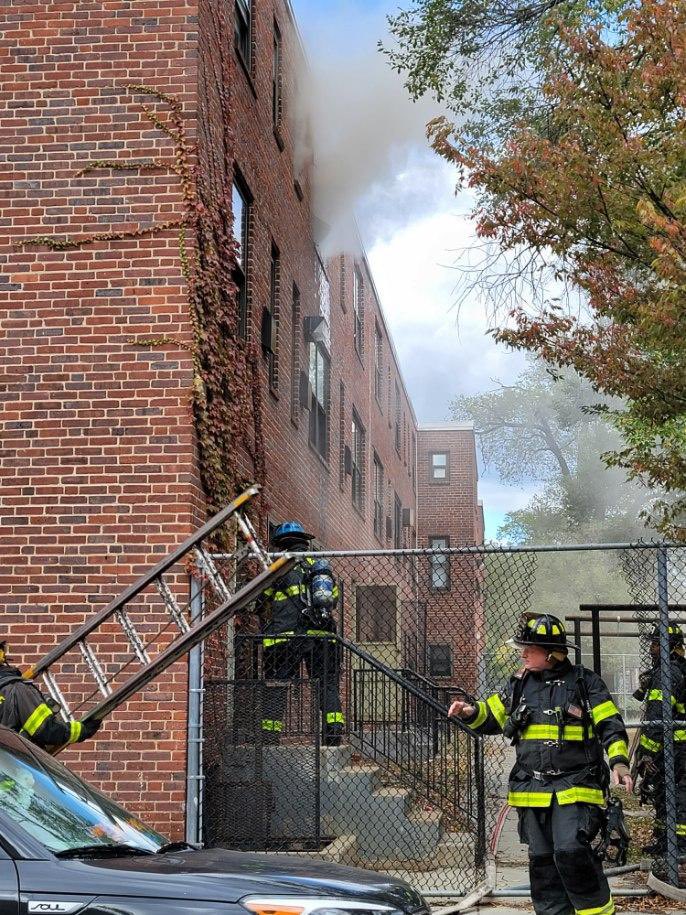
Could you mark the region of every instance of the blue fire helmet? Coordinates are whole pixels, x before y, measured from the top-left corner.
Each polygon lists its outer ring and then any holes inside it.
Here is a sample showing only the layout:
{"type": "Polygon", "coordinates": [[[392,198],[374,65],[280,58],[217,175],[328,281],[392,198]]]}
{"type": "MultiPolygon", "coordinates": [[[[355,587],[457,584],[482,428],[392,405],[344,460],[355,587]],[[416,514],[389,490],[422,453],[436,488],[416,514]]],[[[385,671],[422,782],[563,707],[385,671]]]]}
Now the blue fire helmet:
{"type": "Polygon", "coordinates": [[[313,539],[313,535],[307,533],[299,522],[295,521],[287,521],[278,525],[274,530],[271,539],[272,545],[277,545],[284,544],[288,542],[301,542],[308,543],[313,539]]]}

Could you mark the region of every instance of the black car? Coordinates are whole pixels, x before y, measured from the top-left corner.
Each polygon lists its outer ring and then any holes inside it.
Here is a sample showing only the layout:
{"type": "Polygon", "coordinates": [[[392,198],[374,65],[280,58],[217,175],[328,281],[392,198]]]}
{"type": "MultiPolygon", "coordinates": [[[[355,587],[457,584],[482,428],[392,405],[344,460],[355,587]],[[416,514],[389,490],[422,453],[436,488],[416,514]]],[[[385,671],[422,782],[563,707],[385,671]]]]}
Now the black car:
{"type": "Polygon", "coordinates": [[[25,915],[29,913],[62,913],[68,915],[174,915],[182,912],[197,915],[397,915],[425,915],[429,911],[422,897],[405,882],[364,870],[285,856],[257,854],[216,849],[198,850],[183,843],[172,843],[81,780],[63,765],[9,729],[0,727],[0,915],[25,915]]]}

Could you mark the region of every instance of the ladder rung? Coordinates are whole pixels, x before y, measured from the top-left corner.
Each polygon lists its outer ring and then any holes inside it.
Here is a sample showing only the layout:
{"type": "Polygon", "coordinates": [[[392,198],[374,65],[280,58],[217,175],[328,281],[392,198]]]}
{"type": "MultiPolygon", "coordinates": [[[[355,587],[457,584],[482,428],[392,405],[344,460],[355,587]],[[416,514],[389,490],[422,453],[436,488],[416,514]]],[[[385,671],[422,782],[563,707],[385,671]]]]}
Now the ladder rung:
{"type": "Polygon", "coordinates": [[[160,576],[156,581],[156,585],[171,617],[178,627],[183,632],[189,632],[190,626],[163,576],[160,576]]]}
{"type": "Polygon", "coordinates": [[[53,700],[59,707],[59,712],[63,719],[68,722],[74,719],[65,698],[52,675],[49,671],[43,671],[42,678],[48,692],[53,700]]]}
{"type": "Polygon", "coordinates": [[[101,693],[106,697],[112,694],[112,690],[108,683],[104,672],[95,654],[90,646],[83,640],[77,644],[94,678],[101,693]]]}
{"type": "Polygon", "coordinates": [[[125,610],[121,609],[115,612],[115,616],[123,630],[131,646],[134,653],[140,662],[145,665],[150,664],[150,658],[143,642],[125,610]]]}
{"type": "Polygon", "coordinates": [[[196,547],[195,551],[201,567],[206,573],[213,587],[223,601],[230,600],[232,596],[232,593],[218,571],[212,559],[206,551],[201,547],[196,547]]]}
{"type": "Polygon", "coordinates": [[[244,517],[241,512],[237,511],[235,517],[244,539],[250,550],[260,563],[263,569],[268,570],[270,563],[270,557],[261,549],[256,533],[252,524],[247,516],[244,517]]]}

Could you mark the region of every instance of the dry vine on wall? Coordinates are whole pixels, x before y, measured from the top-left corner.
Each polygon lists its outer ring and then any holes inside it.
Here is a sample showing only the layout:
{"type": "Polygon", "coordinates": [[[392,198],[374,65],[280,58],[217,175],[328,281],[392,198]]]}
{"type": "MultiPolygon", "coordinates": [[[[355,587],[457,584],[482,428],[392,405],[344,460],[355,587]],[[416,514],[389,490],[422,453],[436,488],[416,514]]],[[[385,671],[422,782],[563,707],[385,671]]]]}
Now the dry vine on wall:
{"type": "MultiPolygon", "coordinates": [[[[192,330],[191,343],[170,335],[129,340],[135,346],[177,346],[190,352],[193,369],[191,400],[198,445],[200,474],[211,514],[225,506],[249,482],[240,473],[237,453],[241,447],[252,461],[255,481],[263,483],[265,475],[259,352],[253,337],[241,339],[238,323],[237,290],[233,279],[237,250],[231,227],[230,198],[216,199],[197,164],[197,149],[188,145],[180,101],[174,97],[146,85],[129,84],[124,88],[130,93],[152,99],[167,110],[166,115],[147,100],[141,104],[146,118],[173,141],[173,158],[90,160],[78,171],[77,177],[103,170],[171,173],[177,176],[181,190],[184,212],[178,219],[132,229],[70,236],[37,235],[26,238],[22,246],[39,245],[58,251],[81,248],[95,243],[148,237],[178,230],[181,269],[187,285],[189,316],[192,330]]],[[[264,514],[264,503],[257,506],[258,515],[264,514]]]]}

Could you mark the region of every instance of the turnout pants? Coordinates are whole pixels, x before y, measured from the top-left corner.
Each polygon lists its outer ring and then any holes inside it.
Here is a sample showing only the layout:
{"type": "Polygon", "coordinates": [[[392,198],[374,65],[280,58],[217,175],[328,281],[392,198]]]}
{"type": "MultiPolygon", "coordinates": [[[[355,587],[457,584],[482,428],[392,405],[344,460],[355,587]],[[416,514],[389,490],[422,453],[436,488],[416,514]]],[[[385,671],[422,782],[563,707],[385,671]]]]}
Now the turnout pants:
{"type": "MultiPolygon", "coordinates": [[[[302,661],[310,678],[319,680],[319,702],[322,718],[322,735],[324,744],[332,745],[340,743],[344,722],[339,690],[340,666],[337,644],[324,636],[290,637],[274,646],[263,648],[264,674],[266,680],[290,680],[298,678],[302,661]]],[[[276,735],[283,732],[288,686],[267,685],[263,705],[262,731],[276,735]]]]}
{"type": "Polygon", "coordinates": [[[532,902],[536,915],[613,915],[614,905],[607,880],[602,871],[602,863],[589,846],[601,828],[605,810],[596,805],[579,803],[559,805],[555,796],[549,808],[518,808],[520,839],[528,845],[532,902]]]}
{"type": "MultiPolygon", "coordinates": [[[[674,745],[676,808],[676,830],[679,849],[683,851],[686,847],[686,744],[678,741],[674,745]]],[[[653,832],[655,841],[660,844],[666,843],[666,797],[664,771],[664,757],[661,751],[655,759],[656,773],[652,778],[652,798],[645,798],[653,801],[655,808],[655,816],[653,832]]]]}

